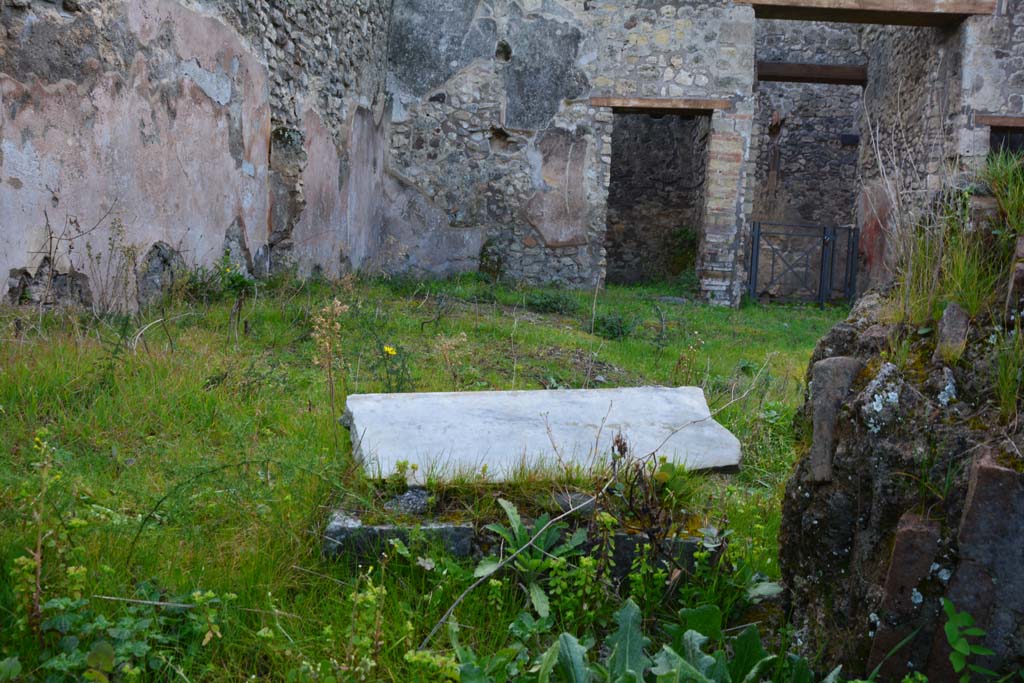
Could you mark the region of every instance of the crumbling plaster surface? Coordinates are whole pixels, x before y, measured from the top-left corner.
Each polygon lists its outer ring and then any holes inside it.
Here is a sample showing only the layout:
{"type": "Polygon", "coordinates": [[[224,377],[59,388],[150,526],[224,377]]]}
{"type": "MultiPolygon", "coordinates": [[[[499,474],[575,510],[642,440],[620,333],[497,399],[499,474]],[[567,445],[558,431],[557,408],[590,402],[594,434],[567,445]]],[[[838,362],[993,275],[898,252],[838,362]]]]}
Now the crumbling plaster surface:
{"type": "MultiPolygon", "coordinates": [[[[179,253],[190,267],[213,265],[227,250],[240,267],[266,273],[272,263],[296,267],[301,275],[316,271],[335,276],[367,259],[368,237],[379,230],[384,138],[381,125],[389,0],[338,0],[328,3],[275,0],[195,2],[160,0],[103,3],[86,0],[80,12],[64,12],[59,4],[36,0],[21,7],[0,7],[0,225],[0,272],[38,268],[46,235],[44,209],[59,232],[67,220],[86,231],[99,220],[98,229],[59,245],[55,268],[62,273],[72,268],[88,276],[94,289],[105,286],[98,266],[120,258],[130,269],[143,267],[144,256],[159,243],[179,253]],[[307,153],[290,156],[286,176],[272,172],[269,151],[272,139],[297,140],[307,153]],[[362,125],[370,110],[376,115],[372,126],[362,125]]],[[[121,281],[120,305],[134,307],[133,282],[121,281]]]]}
{"type": "MultiPolygon", "coordinates": [[[[54,255],[58,271],[73,269],[88,276],[94,289],[105,285],[100,272],[116,257],[107,246],[118,239],[114,224],[124,225],[123,247],[142,253],[157,241],[172,245],[194,263],[210,263],[222,255],[227,229],[238,219],[248,240],[258,243],[267,222],[266,153],[271,118],[267,103],[267,69],[236,32],[217,17],[169,0],[135,0],[118,8],[70,16],[45,7],[16,13],[4,8],[2,19],[7,38],[0,52],[0,179],[0,273],[24,267],[35,270],[48,253],[47,215],[53,230],[89,233],[57,245],[54,255]],[[70,59],[52,53],[55,43],[72,52],[82,48],[85,60],[70,59]]],[[[133,292],[92,292],[107,299],[120,298],[132,305],[133,292]]]]}

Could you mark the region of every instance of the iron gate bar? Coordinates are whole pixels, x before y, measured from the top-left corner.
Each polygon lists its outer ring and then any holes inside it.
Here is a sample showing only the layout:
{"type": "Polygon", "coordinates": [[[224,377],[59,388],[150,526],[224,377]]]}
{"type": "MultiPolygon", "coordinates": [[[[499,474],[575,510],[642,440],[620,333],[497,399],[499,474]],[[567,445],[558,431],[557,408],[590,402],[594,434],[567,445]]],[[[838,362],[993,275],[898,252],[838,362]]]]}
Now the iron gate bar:
{"type": "Polygon", "coordinates": [[[831,297],[833,265],[833,250],[835,239],[835,227],[826,227],[823,229],[822,248],[822,253],[819,276],[818,299],[818,303],[821,308],[824,308],[826,301],[831,297]]]}
{"type": "Polygon", "coordinates": [[[749,273],[750,275],[748,283],[748,296],[752,298],[756,298],[757,278],[759,267],[760,243],[761,239],[761,222],[754,222],[752,225],[752,246],[749,273]]]}

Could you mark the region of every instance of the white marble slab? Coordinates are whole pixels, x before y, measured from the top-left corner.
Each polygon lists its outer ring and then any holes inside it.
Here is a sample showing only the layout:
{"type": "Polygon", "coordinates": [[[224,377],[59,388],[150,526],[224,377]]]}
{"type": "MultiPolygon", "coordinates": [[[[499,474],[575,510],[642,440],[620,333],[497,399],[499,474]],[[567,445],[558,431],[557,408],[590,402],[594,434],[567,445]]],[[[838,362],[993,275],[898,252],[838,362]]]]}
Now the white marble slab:
{"type": "Polygon", "coordinates": [[[622,432],[636,456],[656,452],[691,470],[733,469],[740,465],[741,447],[737,437],[713,420],[701,388],[640,387],[618,389],[353,395],[348,398],[343,422],[350,428],[354,452],[372,477],[393,474],[401,461],[418,466],[409,476],[411,483],[424,483],[429,475],[443,479],[484,473],[490,479],[501,482],[523,469],[590,467],[609,458],[615,434],[622,432]]]}

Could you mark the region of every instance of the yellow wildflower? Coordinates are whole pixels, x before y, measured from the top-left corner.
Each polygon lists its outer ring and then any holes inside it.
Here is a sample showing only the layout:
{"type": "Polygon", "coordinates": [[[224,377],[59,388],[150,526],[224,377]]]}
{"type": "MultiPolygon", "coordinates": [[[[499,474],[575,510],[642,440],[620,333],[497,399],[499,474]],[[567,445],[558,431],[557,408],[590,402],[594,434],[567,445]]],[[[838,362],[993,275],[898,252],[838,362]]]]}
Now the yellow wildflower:
{"type": "Polygon", "coordinates": [[[383,349],[386,354],[390,356],[393,356],[397,355],[397,350],[394,346],[386,345],[383,349]]]}

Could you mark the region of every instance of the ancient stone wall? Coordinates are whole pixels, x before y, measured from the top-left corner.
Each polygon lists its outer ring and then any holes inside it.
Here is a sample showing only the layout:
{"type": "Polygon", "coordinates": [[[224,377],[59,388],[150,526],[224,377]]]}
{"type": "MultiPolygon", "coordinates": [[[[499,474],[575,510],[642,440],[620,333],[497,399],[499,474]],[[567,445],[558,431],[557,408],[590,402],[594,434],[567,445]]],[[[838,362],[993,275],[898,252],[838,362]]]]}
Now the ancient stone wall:
{"type": "MultiPolygon", "coordinates": [[[[1003,0],[995,17],[969,18],[960,33],[963,45],[962,98],[970,108],[970,114],[988,114],[1024,117],[1024,0],[1003,0]]],[[[991,140],[989,127],[976,122],[970,115],[967,130],[962,133],[960,141],[960,155],[969,160],[978,160],[988,152],[991,140]]],[[[1024,132],[1024,119],[1016,130],[1018,134],[1024,132]]]]}
{"type": "Polygon", "coordinates": [[[577,65],[585,27],[570,9],[554,3],[527,14],[517,3],[456,0],[440,6],[427,0],[396,0],[392,27],[388,86],[392,99],[389,169],[394,195],[411,192],[414,208],[390,215],[386,229],[389,234],[418,235],[422,248],[401,254],[413,272],[476,269],[482,258],[487,269],[519,280],[590,284],[603,276],[602,254],[591,234],[599,189],[587,170],[596,155],[587,111],[567,102],[588,95],[588,81],[577,65]],[[427,224],[439,227],[427,236],[427,224]]]}
{"type": "Polygon", "coordinates": [[[861,25],[840,23],[759,19],[756,25],[756,55],[758,60],[765,61],[816,64],[864,64],[867,60],[867,48],[864,42],[865,27],[861,25]]]}
{"type": "MultiPolygon", "coordinates": [[[[858,142],[855,138],[860,132],[862,89],[857,86],[793,83],[757,82],[755,89],[757,112],[754,129],[756,157],[754,217],[762,220],[840,225],[852,224],[857,184],[858,142]]],[[[758,61],[828,65],[865,64],[867,57],[862,41],[864,28],[860,25],[774,20],[758,20],[756,28],[756,57],[758,61]]]]}
{"type": "MultiPolygon", "coordinates": [[[[388,169],[398,193],[413,189],[435,209],[431,217],[460,249],[450,256],[467,268],[482,257],[487,266],[520,281],[589,285],[604,279],[607,190],[611,179],[613,113],[590,106],[589,98],[600,95],[647,97],[724,97],[738,103],[714,115],[708,173],[708,200],[701,225],[711,225],[701,253],[710,297],[730,304],[737,300],[742,259],[735,258],[742,221],[745,162],[753,109],[750,102],[753,18],[749,10],[726,2],[671,0],[655,3],[553,1],[479,3],[475,0],[454,0],[441,7],[425,0],[396,0],[392,25],[389,89],[393,99],[388,169]]],[[[422,218],[402,216],[388,222],[387,232],[420,233],[422,218]]],[[[409,265],[418,269],[417,255],[408,254],[409,265]]]]}
{"type": "Polygon", "coordinates": [[[381,119],[384,102],[383,94],[391,0],[331,0],[325,3],[308,0],[237,0],[236,13],[263,49],[271,75],[270,100],[274,131],[271,141],[270,183],[273,207],[267,248],[260,253],[256,263],[261,273],[290,267],[305,275],[317,271],[331,278],[354,268],[368,268],[380,252],[379,230],[382,219],[383,152],[385,135],[381,119]]]}
{"type": "Polygon", "coordinates": [[[765,221],[840,226],[853,224],[858,183],[859,131],[861,112],[861,88],[857,86],[769,82],[758,84],[757,95],[758,104],[754,217],[765,221]]]}
{"type": "Polygon", "coordinates": [[[0,207],[0,272],[18,271],[17,277],[59,274],[84,284],[77,299],[105,307],[131,307],[152,296],[137,289],[169,284],[173,273],[153,273],[151,268],[210,266],[226,252],[247,272],[268,270],[272,253],[306,273],[318,268],[336,275],[343,266],[342,247],[356,233],[371,232],[374,208],[363,206],[363,189],[374,182],[373,137],[384,138],[378,128],[352,125],[360,110],[381,102],[389,0],[325,3],[243,0],[200,6],[169,0],[64,3],[35,0],[0,7],[0,207]]]}
{"type": "Polygon", "coordinates": [[[869,83],[865,91],[861,160],[862,187],[857,205],[858,221],[862,228],[862,253],[865,263],[862,288],[887,280],[898,248],[892,236],[906,233],[929,208],[938,188],[978,169],[990,149],[991,130],[975,120],[978,114],[1021,115],[1024,109],[1024,1],[1002,0],[994,17],[972,17],[953,29],[873,27],[863,33],[870,57],[869,83]]]}
{"type": "MultiPolygon", "coordinates": [[[[754,104],[753,100],[754,18],[749,8],[722,0],[663,0],[659,2],[618,3],[607,0],[590,4],[594,38],[594,57],[586,67],[596,95],[689,98],[722,98],[733,102],[730,108],[712,111],[703,213],[697,268],[702,292],[708,301],[730,304],[738,303],[745,278],[744,238],[752,209],[752,163],[750,157],[754,104]]],[[[610,180],[612,133],[609,119],[599,119],[602,150],[602,173],[610,180]]]]}
{"type": "Polygon", "coordinates": [[[609,189],[606,245],[607,257],[607,280],[612,283],[628,283],[665,279],[695,268],[703,214],[710,127],[710,116],[616,114],[613,133],[611,185],[609,189]]]}
{"type": "Polygon", "coordinates": [[[861,250],[864,261],[861,289],[880,284],[890,277],[897,248],[892,236],[909,230],[929,204],[934,193],[957,172],[960,132],[965,128],[960,84],[962,45],[960,30],[951,28],[869,27],[865,33],[865,43],[870,46],[869,81],[865,90],[860,153],[861,188],[857,204],[858,223],[861,227],[861,250]]]}
{"type": "Polygon", "coordinates": [[[232,225],[240,253],[264,239],[269,205],[266,189],[270,113],[266,95],[269,86],[266,66],[244,38],[217,17],[168,0],[141,0],[107,5],[83,4],[87,11],[65,12],[57,5],[38,2],[0,8],[0,227],[0,273],[14,270],[75,272],[88,282],[83,297],[98,306],[132,306],[136,300],[134,269],[167,260],[147,257],[151,251],[179,253],[189,263],[210,265],[223,254],[232,225]]]}
{"type": "Polygon", "coordinates": [[[934,335],[910,343],[901,367],[885,360],[901,326],[887,323],[890,304],[874,291],[860,301],[847,321],[839,324],[818,343],[808,373],[808,399],[798,421],[798,433],[807,435],[804,452],[786,488],[780,537],[780,562],[783,579],[789,589],[800,646],[829,664],[843,664],[848,676],[864,675],[879,666],[879,681],[898,681],[911,672],[924,672],[930,681],[952,683],[960,677],[951,669],[942,598],[971,614],[986,635],[978,640],[992,655],[973,659],[974,663],[1004,673],[1024,667],[1024,577],[1018,569],[1024,557],[1019,524],[1024,515],[1024,482],[1020,435],[1009,436],[991,402],[992,326],[972,326],[967,312],[950,303],[934,335]],[[958,348],[959,362],[945,364],[943,348],[958,348]]]}
{"type": "Polygon", "coordinates": [[[0,6],[0,225],[0,272],[16,271],[19,282],[60,273],[84,299],[137,301],[136,280],[165,287],[174,270],[215,263],[225,252],[248,273],[264,274],[286,269],[332,276],[351,270],[440,275],[482,268],[518,280],[590,286],[605,278],[609,188],[612,184],[615,114],[590,98],[676,98],[710,120],[702,201],[690,203],[700,235],[697,264],[702,289],[709,301],[736,304],[745,279],[746,238],[750,215],[842,223],[849,194],[851,148],[838,141],[858,114],[853,89],[763,84],[755,94],[753,56],[780,61],[847,63],[870,52],[872,65],[861,136],[858,222],[865,227],[870,280],[888,264],[882,238],[893,221],[892,187],[899,187],[922,204],[949,166],[965,167],[988,151],[989,129],[973,121],[977,113],[1013,114],[1024,109],[1020,87],[1024,66],[1021,0],[1002,0],[999,17],[970,19],[960,30],[869,28],[762,21],[756,39],[751,8],[726,0],[328,0],[211,0],[203,4],[177,0],[20,0],[0,6]],[[879,167],[873,139],[891,168],[879,167]],[[104,266],[88,261],[103,253],[104,266]]]}

